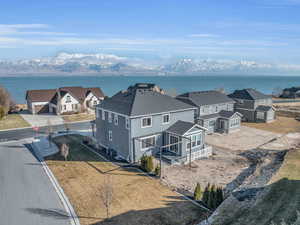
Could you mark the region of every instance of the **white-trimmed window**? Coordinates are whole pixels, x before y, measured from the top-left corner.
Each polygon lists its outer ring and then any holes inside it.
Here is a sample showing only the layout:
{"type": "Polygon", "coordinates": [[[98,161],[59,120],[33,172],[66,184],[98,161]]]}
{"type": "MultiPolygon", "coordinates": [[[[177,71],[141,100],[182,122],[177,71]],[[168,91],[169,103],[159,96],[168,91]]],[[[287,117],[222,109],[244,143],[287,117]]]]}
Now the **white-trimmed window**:
{"type": "Polygon", "coordinates": [[[69,96],[66,96],[66,103],[70,103],[71,101],[71,96],[67,95],[69,96]]]}
{"type": "MultiPolygon", "coordinates": [[[[192,135],[190,136],[191,140],[192,148],[199,146],[202,144],[202,138],[201,134],[194,134],[196,135],[192,135]]],[[[187,144],[187,149],[191,148],[190,147],[190,141],[188,141],[187,144]]]]}
{"type": "Polygon", "coordinates": [[[112,141],[112,132],[113,131],[109,130],[108,135],[109,141],[112,141]]]}
{"type": "Polygon", "coordinates": [[[105,111],[104,110],[100,111],[102,112],[102,120],[105,120],[105,111]]]}
{"type": "Polygon", "coordinates": [[[152,125],[152,117],[145,117],[141,119],[142,125],[141,127],[144,128],[153,126],[152,125]]]}
{"type": "Polygon", "coordinates": [[[125,126],[128,130],[129,128],[129,118],[126,118],[125,121],[125,126]]]}
{"type": "Polygon", "coordinates": [[[168,124],[170,121],[170,114],[165,114],[164,113],[163,117],[162,121],[163,119],[162,123],[164,124],[168,124]]]}
{"type": "Polygon", "coordinates": [[[156,138],[155,136],[150,136],[152,137],[149,137],[141,139],[141,150],[146,150],[152,147],[154,147],[156,138]]]}
{"type": "Polygon", "coordinates": [[[112,120],[112,113],[110,112],[108,112],[108,120],[111,124],[112,120]]]}
{"type": "Polygon", "coordinates": [[[116,114],[114,114],[114,124],[117,125],[118,125],[118,115],[116,114]]]}

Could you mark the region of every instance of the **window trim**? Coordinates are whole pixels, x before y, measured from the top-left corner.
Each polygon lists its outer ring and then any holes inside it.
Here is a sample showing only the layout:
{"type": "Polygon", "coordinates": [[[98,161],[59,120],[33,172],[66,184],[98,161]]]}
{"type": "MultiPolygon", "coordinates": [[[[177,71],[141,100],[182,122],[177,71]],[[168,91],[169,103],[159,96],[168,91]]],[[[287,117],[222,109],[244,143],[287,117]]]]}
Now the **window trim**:
{"type": "Polygon", "coordinates": [[[72,102],[71,97],[72,96],[68,95],[67,94],[65,103],[69,103],[72,102]]]}
{"type": "Polygon", "coordinates": [[[110,129],[108,132],[108,138],[110,142],[111,140],[111,143],[113,139],[112,132],[110,129]]]}
{"type": "Polygon", "coordinates": [[[141,151],[145,151],[149,149],[154,147],[155,146],[150,146],[150,147],[143,148],[143,140],[151,138],[154,138],[154,145],[156,144],[157,139],[157,135],[150,135],[152,136],[148,136],[140,139],[141,140],[140,145],[140,147],[141,151]]]}
{"type": "Polygon", "coordinates": [[[111,123],[112,123],[112,122],[113,118],[112,120],[113,114],[114,113],[108,112],[108,122],[111,123]]]}
{"type": "Polygon", "coordinates": [[[114,114],[114,124],[117,126],[119,122],[118,115],[114,114]]]}
{"type": "Polygon", "coordinates": [[[105,120],[105,110],[102,109],[101,111],[102,119],[103,120],[105,120]]]}
{"type": "Polygon", "coordinates": [[[128,128],[129,130],[130,126],[129,118],[125,118],[125,126],[127,130],[128,128]]]}
{"type": "Polygon", "coordinates": [[[162,117],[162,124],[169,124],[170,122],[170,113],[166,113],[168,114],[163,114],[162,117]],[[164,117],[167,116],[168,116],[168,122],[164,122],[164,117]]]}
{"type": "Polygon", "coordinates": [[[152,120],[152,116],[147,116],[149,117],[142,117],[141,120],[141,128],[145,128],[152,127],[152,120]],[[146,126],[143,126],[143,120],[145,119],[149,119],[150,117],[151,123],[151,124],[146,126]]]}
{"type": "MultiPolygon", "coordinates": [[[[198,147],[202,145],[203,143],[203,133],[201,132],[197,133],[191,135],[188,135],[189,138],[191,138],[191,148],[193,149],[198,147]],[[197,138],[198,135],[200,138],[200,143],[199,145],[197,144],[199,140],[197,138]],[[193,141],[193,137],[195,136],[196,137],[195,141],[193,141]],[[193,142],[195,142],[195,144],[193,147],[193,142]]],[[[187,141],[186,146],[187,151],[190,147],[189,148],[190,141],[187,141]]]]}

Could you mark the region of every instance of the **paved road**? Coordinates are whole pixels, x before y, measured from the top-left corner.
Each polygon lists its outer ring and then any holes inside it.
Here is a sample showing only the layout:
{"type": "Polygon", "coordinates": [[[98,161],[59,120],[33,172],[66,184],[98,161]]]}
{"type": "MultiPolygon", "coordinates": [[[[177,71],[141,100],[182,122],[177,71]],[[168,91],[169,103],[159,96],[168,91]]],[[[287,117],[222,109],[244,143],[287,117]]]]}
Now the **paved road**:
{"type": "Polygon", "coordinates": [[[54,188],[43,169],[35,158],[28,149],[24,147],[24,141],[15,141],[17,142],[1,143],[0,146],[0,210],[1,214],[0,219],[0,224],[7,225],[70,225],[69,219],[64,215],[65,211],[54,188]]]}
{"type": "MultiPolygon", "coordinates": [[[[0,142],[4,142],[14,140],[18,140],[26,138],[34,137],[36,134],[33,130],[32,128],[27,128],[25,129],[21,129],[5,131],[0,131],[0,142]]],[[[71,130],[84,130],[91,129],[91,125],[90,122],[80,122],[76,123],[73,123],[68,125],[71,130]]],[[[64,130],[65,130],[65,126],[63,124],[61,125],[53,125],[52,128],[53,128],[53,132],[64,130]]],[[[46,133],[48,128],[46,127],[41,127],[37,135],[42,135],[46,133]]]]}

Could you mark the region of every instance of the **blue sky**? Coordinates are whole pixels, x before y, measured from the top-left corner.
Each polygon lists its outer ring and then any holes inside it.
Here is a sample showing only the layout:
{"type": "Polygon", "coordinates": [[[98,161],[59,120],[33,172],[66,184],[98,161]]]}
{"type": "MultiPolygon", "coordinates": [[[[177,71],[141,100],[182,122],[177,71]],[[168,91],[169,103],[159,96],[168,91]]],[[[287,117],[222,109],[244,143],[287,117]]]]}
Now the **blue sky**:
{"type": "Polygon", "coordinates": [[[87,0],[83,1],[57,0],[40,1],[30,0],[11,0],[1,2],[0,11],[0,59],[14,59],[52,56],[61,51],[91,53],[110,53],[125,56],[132,56],[152,59],[190,57],[204,59],[245,60],[253,60],[263,62],[297,64],[300,58],[300,0],[175,0],[87,0]]]}

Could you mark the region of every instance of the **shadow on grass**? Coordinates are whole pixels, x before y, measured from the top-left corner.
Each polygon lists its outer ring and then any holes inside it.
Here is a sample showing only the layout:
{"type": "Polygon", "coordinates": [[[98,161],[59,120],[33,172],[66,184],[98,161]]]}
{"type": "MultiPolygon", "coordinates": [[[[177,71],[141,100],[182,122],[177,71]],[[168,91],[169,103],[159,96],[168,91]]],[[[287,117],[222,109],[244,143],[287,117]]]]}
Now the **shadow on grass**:
{"type": "Polygon", "coordinates": [[[173,199],[169,201],[167,199],[164,207],[147,209],[141,210],[131,210],[109,218],[90,224],[93,225],[193,225],[197,224],[208,217],[209,215],[206,211],[186,200],[179,196],[178,197],[172,196],[167,196],[167,198],[173,199]]]}

